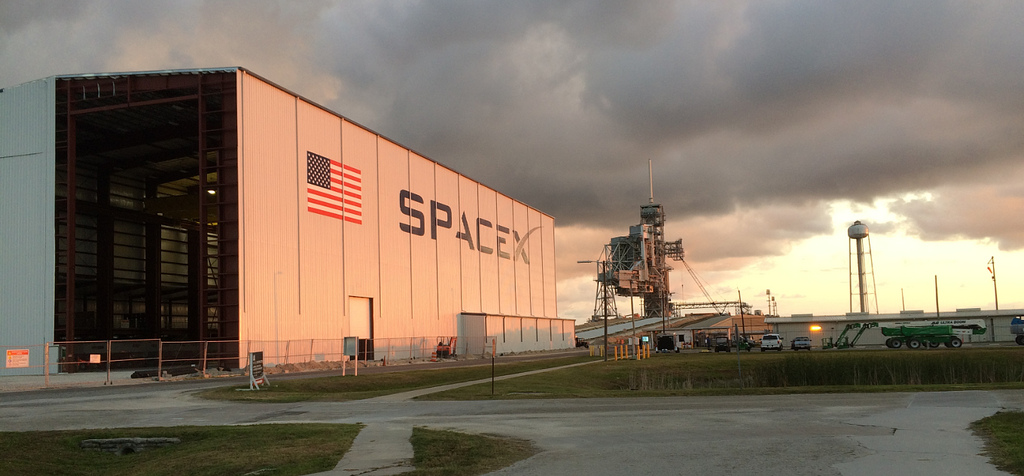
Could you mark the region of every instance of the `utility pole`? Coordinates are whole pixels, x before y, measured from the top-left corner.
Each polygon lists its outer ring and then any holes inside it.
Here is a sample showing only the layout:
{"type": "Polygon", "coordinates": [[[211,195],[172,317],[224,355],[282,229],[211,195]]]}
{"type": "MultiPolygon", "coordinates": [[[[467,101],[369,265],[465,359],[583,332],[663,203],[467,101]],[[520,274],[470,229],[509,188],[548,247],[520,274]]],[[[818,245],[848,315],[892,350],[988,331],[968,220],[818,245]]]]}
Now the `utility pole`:
{"type": "Polygon", "coordinates": [[[740,312],[741,322],[743,335],[745,336],[746,334],[745,326],[745,322],[743,310],[743,304],[740,290],[738,290],[738,304],[740,312]]]}
{"type": "Polygon", "coordinates": [[[634,298],[634,294],[633,290],[634,280],[633,275],[631,270],[629,283],[630,287],[630,320],[632,324],[632,334],[634,339],[636,339],[635,322],[634,298]]]}
{"type": "Polygon", "coordinates": [[[991,272],[992,276],[994,290],[995,300],[995,310],[999,311],[998,300],[998,295],[996,277],[995,265],[994,261],[994,257],[993,255],[988,263],[990,265],[989,270],[991,272]]]}

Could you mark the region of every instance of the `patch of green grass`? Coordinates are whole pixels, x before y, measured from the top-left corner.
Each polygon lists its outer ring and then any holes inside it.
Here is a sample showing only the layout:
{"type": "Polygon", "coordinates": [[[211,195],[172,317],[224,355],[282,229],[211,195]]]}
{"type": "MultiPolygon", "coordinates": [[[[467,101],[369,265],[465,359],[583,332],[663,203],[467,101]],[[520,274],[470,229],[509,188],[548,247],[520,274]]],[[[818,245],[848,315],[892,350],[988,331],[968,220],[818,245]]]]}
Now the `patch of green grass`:
{"type": "Polygon", "coordinates": [[[265,424],[267,425],[107,429],[34,432],[0,432],[0,475],[53,474],[76,475],[204,475],[245,474],[258,471],[268,475],[302,475],[333,469],[349,449],[361,426],[349,424],[265,424]],[[120,456],[102,451],[87,451],[79,448],[79,443],[85,439],[121,437],[173,437],[181,439],[181,443],[120,456]]]}
{"type": "Polygon", "coordinates": [[[773,387],[839,385],[932,385],[993,384],[1024,381],[1024,353],[1016,349],[988,349],[956,350],[940,349],[925,351],[883,351],[827,352],[789,355],[786,359],[756,366],[751,373],[752,385],[773,387]]]}
{"type": "MultiPolygon", "coordinates": [[[[273,375],[268,376],[272,384],[258,391],[247,391],[248,387],[223,387],[200,392],[199,396],[209,399],[287,403],[301,401],[345,401],[369,398],[412,390],[487,378],[491,376],[491,365],[443,369],[421,369],[387,373],[365,374],[357,376],[335,376],[304,379],[274,380],[273,375]]],[[[594,360],[596,357],[578,356],[574,357],[496,364],[494,370],[496,376],[506,375],[594,360]]]]}
{"type": "Polygon", "coordinates": [[[975,422],[971,425],[972,430],[986,442],[985,453],[998,468],[1015,475],[1024,475],[1024,413],[1018,412],[1000,412],[994,415],[975,422]]]}
{"type": "MultiPolygon", "coordinates": [[[[600,357],[583,356],[496,365],[495,374],[499,376],[584,362],[591,364],[495,382],[492,396],[490,382],[417,397],[424,400],[509,399],[534,398],[573,398],[646,396],[813,393],[906,391],[929,391],[983,389],[1024,389],[1024,349],[1014,347],[994,349],[868,350],[842,350],[780,353],[742,352],[739,357],[742,374],[738,371],[736,353],[701,353],[655,354],[648,359],[602,362],[600,357]]],[[[202,393],[203,397],[245,401],[284,402],[305,401],[345,401],[486,378],[490,376],[490,365],[474,367],[412,370],[400,372],[343,377],[329,377],[280,381],[259,392],[237,391],[232,388],[213,389],[202,393]]]]}
{"type": "Polygon", "coordinates": [[[560,370],[496,382],[493,397],[490,384],[470,386],[418,397],[427,400],[620,397],[639,396],[765,394],[918,391],[1024,388],[1024,349],[1008,349],[936,350],[822,351],[807,353],[742,353],[739,359],[743,377],[741,381],[735,354],[654,354],[651,359],[613,361],[560,370]]]}
{"type": "Polygon", "coordinates": [[[445,430],[437,430],[414,427],[411,442],[414,449],[416,470],[405,474],[413,476],[473,476],[488,473],[505,467],[536,454],[537,449],[528,441],[497,436],[471,435],[445,430]]]}

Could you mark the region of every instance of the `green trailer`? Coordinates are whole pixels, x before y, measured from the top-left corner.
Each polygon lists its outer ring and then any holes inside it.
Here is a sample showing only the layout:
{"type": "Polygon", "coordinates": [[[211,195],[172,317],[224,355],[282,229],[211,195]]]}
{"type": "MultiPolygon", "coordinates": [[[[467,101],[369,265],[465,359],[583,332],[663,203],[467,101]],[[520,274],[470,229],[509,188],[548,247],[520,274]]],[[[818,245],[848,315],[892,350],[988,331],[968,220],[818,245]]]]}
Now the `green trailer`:
{"type": "Polygon", "coordinates": [[[958,335],[965,334],[984,335],[987,329],[973,322],[959,325],[944,324],[940,325],[900,325],[892,327],[881,327],[882,334],[887,338],[885,343],[887,347],[897,349],[905,346],[912,349],[927,348],[937,348],[940,344],[950,348],[960,348],[964,340],[958,335]]]}

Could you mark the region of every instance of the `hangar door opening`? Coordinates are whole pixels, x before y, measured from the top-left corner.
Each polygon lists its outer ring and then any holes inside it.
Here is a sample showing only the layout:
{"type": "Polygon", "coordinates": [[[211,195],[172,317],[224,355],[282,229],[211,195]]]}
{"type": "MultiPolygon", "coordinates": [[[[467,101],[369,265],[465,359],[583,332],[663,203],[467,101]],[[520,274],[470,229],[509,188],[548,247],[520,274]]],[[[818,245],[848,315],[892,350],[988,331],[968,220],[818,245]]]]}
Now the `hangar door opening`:
{"type": "Polygon", "coordinates": [[[55,341],[132,339],[199,340],[238,339],[238,293],[236,75],[233,70],[203,71],[74,77],[58,77],[56,91],[56,192],[55,341]]]}
{"type": "Polygon", "coordinates": [[[358,358],[362,361],[374,360],[372,298],[360,297],[349,297],[349,335],[352,337],[358,337],[359,344],[358,351],[358,358]]]}

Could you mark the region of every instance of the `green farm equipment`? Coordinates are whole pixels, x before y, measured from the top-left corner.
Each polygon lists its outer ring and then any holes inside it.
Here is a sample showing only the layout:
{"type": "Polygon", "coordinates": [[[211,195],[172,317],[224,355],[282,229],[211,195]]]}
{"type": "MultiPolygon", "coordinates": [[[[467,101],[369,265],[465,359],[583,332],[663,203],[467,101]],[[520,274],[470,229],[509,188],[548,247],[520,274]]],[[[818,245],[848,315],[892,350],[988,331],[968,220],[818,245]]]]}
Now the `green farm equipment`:
{"type": "Polygon", "coordinates": [[[868,328],[875,328],[880,325],[876,322],[866,322],[864,323],[851,323],[847,324],[841,334],[834,340],[830,337],[822,340],[822,345],[823,349],[833,349],[831,348],[844,349],[854,347],[857,342],[868,328]],[[858,329],[851,340],[847,335],[853,329],[858,329]]]}
{"type": "Polygon", "coordinates": [[[927,348],[935,348],[942,344],[949,348],[960,348],[964,342],[961,336],[972,335],[984,335],[987,331],[982,320],[969,320],[967,321],[934,321],[925,326],[917,323],[896,323],[891,327],[881,327],[882,334],[887,337],[886,342],[887,347],[897,349],[905,346],[912,349],[927,348]]]}

